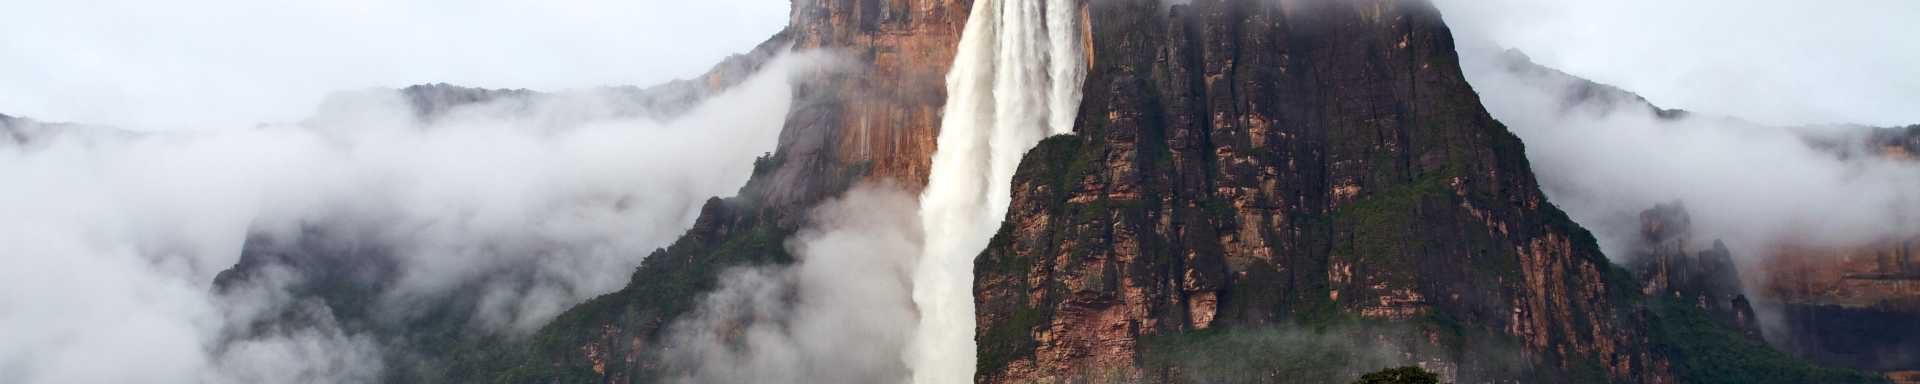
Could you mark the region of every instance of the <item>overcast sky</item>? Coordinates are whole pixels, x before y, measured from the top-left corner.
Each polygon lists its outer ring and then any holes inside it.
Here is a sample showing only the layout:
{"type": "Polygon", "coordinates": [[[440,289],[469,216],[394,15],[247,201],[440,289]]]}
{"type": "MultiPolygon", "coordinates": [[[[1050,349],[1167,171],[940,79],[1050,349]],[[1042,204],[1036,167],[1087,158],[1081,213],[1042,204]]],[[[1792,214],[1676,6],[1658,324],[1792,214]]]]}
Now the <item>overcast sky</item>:
{"type": "Polygon", "coordinates": [[[1920,0],[1685,0],[1437,0],[1458,37],[1490,36],[1498,44],[1523,50],[1539,63],[1635,92],[1662,106],[1740,117],[1775,124],[1845,122],[1891,125],[1920,124],[1920,0]]]}
{"type": "Polygon", "coordinates": [[[331,91],[440,82],[475,86],[550,89],[616,85],[646,85],[697,75],[729,54],[745,52],[785,25],[789,1],[785,0],[2,0],[0,4],[0,113],[56,120],[158,128],[208,128],[300,119],[312,113],[319,100],[331,91]]]}
{"type": "MultiPolygon", "coordinates": [[[[158,128],[231,126],[303,118],[328,91],[440,81],[475,86],[550,89],[626,84],[643,85],[697,74],[725,55],[747,50],[785,24],[787,0],[179,0],[0,0],[6,21],[0,24],[0,112],[48,119],[158,128]]],[[[1499,44],[1523,49],[1539,62],[1635,91],[1662,105],[1778,123],[1857,122],[1887,125],[1920,122],[1920,4],[1911,0],[1808,1],[1804,0],[1437,0],[1462,38],[1489,36],[1499,44]]]]}

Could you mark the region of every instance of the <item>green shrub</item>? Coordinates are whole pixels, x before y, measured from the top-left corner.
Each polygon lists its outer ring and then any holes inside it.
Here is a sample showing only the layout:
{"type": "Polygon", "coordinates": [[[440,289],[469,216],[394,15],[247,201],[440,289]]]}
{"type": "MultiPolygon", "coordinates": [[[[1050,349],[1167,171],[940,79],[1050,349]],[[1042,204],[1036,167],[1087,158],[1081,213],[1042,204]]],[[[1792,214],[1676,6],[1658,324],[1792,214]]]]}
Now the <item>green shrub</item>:
{"type": "Polygon", "coordinates": [[[1366,374],[1352,383],[1357,384],[1439,384],[1438,375],[1416,366],[1404,366],[1406,367],[1393,368],[1366,374]]]}

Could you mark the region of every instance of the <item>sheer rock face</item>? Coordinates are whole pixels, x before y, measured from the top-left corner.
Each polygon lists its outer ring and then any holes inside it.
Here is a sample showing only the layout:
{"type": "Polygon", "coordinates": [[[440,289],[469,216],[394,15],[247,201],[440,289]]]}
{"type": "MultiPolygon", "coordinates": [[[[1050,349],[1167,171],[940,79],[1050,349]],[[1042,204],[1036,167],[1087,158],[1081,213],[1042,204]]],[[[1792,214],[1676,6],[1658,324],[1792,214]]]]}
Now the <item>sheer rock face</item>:
{"type": "MultiPolygon", "coordinates": [[[[1742,264],[1741,284],[1751,292],[1753,304],[1780,309],[1781,316],[1766,318],[1769,340],[1774,346],[1828,364],[1875,370],[1920,370],[1920,289],[1920,266],[1913,263],[1920,236],[1911,236],[1848,247],[1821,247],[1796,245],[1792,239],[1747,259],[1760,262],[1742,264]]],[[[1563,87],[1562,113],[1603,113],[1641,108],[1662,119],[1704,119],[1755,130],[1782,129],[1796,133],[1808,147],[1847,161],[1913,162],[1920,153],[1920,125],[1901,127],[1872,127],[1859,125],[1770,127],[1737,119],[1661,108],[1633,93],[1536,64],[1516,51],[1507,51],[1501,58],[1504,69],[1540,87],[1563,87]]],[[[1660,292],[1684,297],[1692,290],[1695,304],[1723,322],[1736,313],[1712,311],[1704,291],[1663,284],[1695,280],[1675,275],[1680,269],[1713,268],[1712,251],[1690,255],[1685,241],[1674,243],[1658,236],[1687,236],[1684,219],[1665,223],[1653,220],[1644,223],[1650,247],[1631,259],[1649,294],[1660,292]],[[1661,224],[1678,224],[1663,230],[1661,224]]],[[[1661,214],[1674,212],[1678,207],[1662,207],[1648,212],[1642,219],[1682,219],[1661,214]]],[[[1695,277],[1718,279],[1719,272],[1709,272],[1695,277]]],[[[1734,326],[1750,336],[1754,330],[1747,325],[1734,326]]]]}
{"type": "Polygon", "coordinates": [[[1635,285],[1601,255],[1591,236],[1544,200],[1517,139],[1486,114],[1461,72],[1449,32],[1432,6],[1416,1],[1280,1],[1198,0],[1169,8],[1154,1],[1093,2],[1091,20],[1097,61],[1090,75],[1076,136],[1049,139],[1028,155],[1015,179],[1013,204],[1001,233],[976,262],[981,381],[1008,383],[1110,374],[1169,381],[1181,373],[1140,369],[1144,338],[1222,327],[1251,328],[1343,320],[1413,325],[1443,323],[1466,326],[1404,343],[1443,346],[1443,352],[1411,358],[1461,377],[1501,380],[1493,364],[1471,358],[1455,337],[1480,331],[1511,340],[1534,365],[1551,369],[1597,371],[1616,381],[1669,382],[1666,363],[1649,352],[1638,313],[1621,302],[1635,285]]]}
{"type": "Polygon", "coordinates": [[[834,52],[854,65],[848,72],[815,79],[801,88],[802,98],[814,98],[809,102],[795,107],[786,135],[819,134],[831,149],[815,151],[827,161],[869,167],[874,178],[892,179],[911,191],[919,191],[927,180],[945,98],[945,75],[953,60],[972,2],[968,0],[794,0],[790,26],[795,49],[821,49],[834,52]]]}
{"type": "Polygon", "coordinates": [[[1920,237],[1881,242],[1870,246],[1848,248],[1781,246],[1761,268],[1765,277],[1760,294],[1782,309],[1782,331],[1772,336],[1775,343],[1792,352],[1817,361],[1863,369],[1890,371],[1920,371],[1920,255],[1920,237]]]}
{"type": "Polygon", "coordinates": [[[1756,340],[1761,339],[1761,328],[1750,301],[1745,295],[1740,274],[1731,252],[1722,241],[1714,240],[1710,248],[1694,251],[1690,214],[1678,203],[1660,205],[1641,213],[1643,246],[1631,257],[1628,266],[1641,281],[1642,293],[1651,296],[1663,296],[1676,302],[1695,306],[1722,324],[1756,340]]]}
{"type": "Polygon", "coordinates": [[[952,61],[972,1],[961,0],[794,0],[790,26],[782,33],[791,50],[826,49],[850,67],[822,71],[801,79],[774,154],[761,160],[738,198],[710,200],[689,232],[669,247],[647,257],[626,288],[572,308],[536,335],[526,357],[509,357],[507,381],[544,382],[650,382],[671,380],[679,369],[663,342],[670,324],[695,306],[700,295],[715,289],[720,272],[739,266],[787,263],[792,260],[783,247],[786,237],[803,225],[807,210],[862,180],[889,182],[915,192],[925,185],[945,97],[945,74],[952,61]]]}
{"type": "Polygon", "coordinates": [[[1920,313],[1920,254],[1920,237],[1889,240],[1866,246],[1846,248],[1796,246],[1789,245],[1778,248],[1763,268],[1769,275],[1764,286],[1769,299],[1790,303],[1863,307],[1877,307],[1893,310],[1920,313]]]}

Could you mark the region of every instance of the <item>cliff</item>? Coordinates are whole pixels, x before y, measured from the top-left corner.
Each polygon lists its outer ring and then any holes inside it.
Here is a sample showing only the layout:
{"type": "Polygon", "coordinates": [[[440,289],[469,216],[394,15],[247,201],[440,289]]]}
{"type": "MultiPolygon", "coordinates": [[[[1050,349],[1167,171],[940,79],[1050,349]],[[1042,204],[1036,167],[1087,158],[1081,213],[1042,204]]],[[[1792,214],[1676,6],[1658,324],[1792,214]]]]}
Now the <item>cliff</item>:
{"type": "Polygon", "coordinates": [[[904,189],[918,191],[926,183],[945,94],[944,75],[950,66],[971,2],[947,0],[794,0],[791,23],[783,35],[791,37],[791,50],[825,49],[849,60],[852,68],[811,77],[796,85],[795,103],[781,132],[777,151],[758,161],[753,177],[735,198],[709,200],[689,232],[670,246],[647,256],[626,287],[569,309],[529,339],[527,344],[494,351],[493,365],[468,377],[505,382],[653,382],[667,380],[689,368],[669,358],[666,340],[671,322],[693,310],[700,296],[718,288],[721,272],[741,266],[778,265],[793,262],[785,243],[803,224],[805,212],[829,197],[839,195],[857,182],[891,180],[904,189]]]}
{"type": "MultiPolygon", "coordinates": [[[[1724,253],[1716,249],[1694,250],[1685,238],[1692,237],[1682,208],[1662,205],[1641,215],[1650,248],[1637,250],[1626,259],[1651,292],[1664,290],[1673,295],[1695,298],[1696,306],[1725,321],[1737,313],[1713,310],[1714,304],[1730,302],[1727,295],[1684,285],[1703,282],[1727,292],[1724,272],[1710,270],[1739,269],[1744,272],[1731,292],[1746,291],[1748,304],[1779,316],[1764,316],[1767,340],[1776,347],[1826,364],[1881,371],[1919,370],[1920,327],[1920,294],[1908,264],[1919,236],[1910,234],[1856,244],[1811,246],[1806,239],[1791,238],[1765,239],[1736,265],[1719,265],[1708,257],[1724,253]],[[1664,230],[1655,229],[1664,221],[1671,225],[1664,230]]],[[[1664,120],[1703,119],[1730,127],[1761,132],[1776,131],[1792,134],[1812,149],[1858,168],[1909,165],[1920,150],[1920,126],[1882,127],[1847,125],[1775,127],[1737,119],[1661,108],[1635,94],[1536,64],[1517,51],[1506,51],[1493,64],[1526,85],[1565,96],[1558,104],[1562,115],[1580,113],[1599,115],[1642,109],[1664,120]]],[[[1698,129],[1677,123],[1671,129],[1698,129]]],[[[1751,335],[1753,327],[1735,325],[1751,335]]]]}
{"type": "Polygon", "coordinates": [[[1818,247],[1782,245],[1760,268],[1764,278],[1759,284],[1761,295],[1782,312],[1781,329],[1773,339],[1783,348],[1816,361],[1862,369],[1885,371],[1920,371],[1920,264],[1914,253],[1920,250],[1920,237],[1855,247],[1818,247]]]}
{"type": "MultiPolygon", "coordinates": [[[[409,243],[405,233],[344,215],[340,218],[314,217],[289,234],[254,228],[243,245],[238,263],[217,275],[212,288],[223,295],[261,294],[244,290],[265,286],[292,299],[292,304],[272,308],[257,320],[224,337],[237,340],[308,327],[368,335],[379,342],[384,366],[381,379],[388,382],[471,382],[498,379],[520,361],[562,361],[560,356],[530,356],[526,352],[534,339],[495,327],[483,327],[475,314],[489,298],[459,292],[481,292],[487,284],[524,284],[538,270],[492,269],[479,271],[471,281],[459,281],[449,294],[396,300],[391,294],[403,277],[401,248],[409,243]]],[[[780,32],[749,52],[728,58],[699,77],[647,87],[611,87],[595,90],[609,96],[613,108],[605,118],[642,118],[666,121],[685,113],[708,98],[741,84],[795,44],[790,34],[780,32]]],[[[397,90],[421,122],[435,121],[464,106],[493,102],[525,109],[557,94],[515,89],[483,89],[441,84],[422,84],[397,90]]],[[[734,234],[723,229],[736,225],[733,212],[751,210],[714,199],[706,203],[695,233],[708,228],[710,238],[734,234]]],[[[831,173],[791,169],[790,173],[817,174],[807,183],[792,182],[776,189],[766,178],[742,192],[764,195],[835,184],[831,173]]],[[[756,174],[770,173],[783,164],[770,157],[756,162],[756,174]]],[[[725,257],[714,257],[713,269],[724,268],[725,257]]],[[[750,255],[757,258],[777,257],[775,252],[750,255]]],[[[782,149],[797,146],[783,141],[782,149]]]]}
{"type": "Polygon", "coordinates": [[[1487,114],[1462,74],[1449,31],[1433,7],[1417,1],[1280,1],[1199,0],[1169,8],[1152,1],[1096,1],[1091,13],[1096,60],[1074,136],[1050,138],[1028,155],[1015,179],[1013,204],[1003,228],[975,265],[981,382],[1003,383],[1103,378],[1155,382],[1342,382],[1374,368],[1414,362],[1457,382],[1699,382],[1713,380],[1842,381],[1874,379],[1804,366],[1667,299],[1643,296],[1638,281],[1603,257],[1593,239],[1542,195],[1518,139],[1487,114]],[[1328,348],[1287,346],[1301,335],[1328,348]]]}
{"type": "MultiPolygon", "coordinates": [[[[1775,354],[1692,307],[1643,293],[1641,282],[1601,256],[1591,237],[1542,196],[1518,140],[1487,115],[1461,74],[1449,32],[1437,12],[1424,2],[1321,0],[1199,0],[1170,8],[1152,0],[1103,0],[1088,3],[1093,62],[1075,135],[1049,139],[1027,155],[1014,182],[1013,206],[1000,233],[976,264],[981,382],[1110,378],[1144,381],[1342,381],[1376,368],[1413,362],[1456,382],[1677,382],[1733,370],[1785,381],[1849,382],[1860,377],[1812,368],[1775,354]]],[[[789,28],[755,51],[697,79],[657,88],[637,109],[670,113],[752,72],[770,53],[789,48],[834,50],[854,67],[801,82],[775,152],[760,159],[736,197],[708,199],[691,229],[671,245],[646,256],[625,287],[574,306],[531,335],[510,337],[464,333],[464,319],[433,317],[386,327],[413,336],[406,351],[438,360],[389,372],[390,381],[623,383],[664,381],[687,367],[669,357],[668,327],[719,286],[723,270],[793,262],[786,245],[812,207],[864,180],[893,180],[914,191],[925,184],[945,96],[944,82],[971,0],[794,0],[789,28]]],[[[221,280],[241,282],[262,265],[286,265],[328,273],[341,265],[302,265],[303,253],[379,256],[381,248],[303,244],[261,237],[249,240],[239,268],[221,280]]],[[[432,85],[406,90],[423,119],[461,104],[524,96],[523,92],[432,85]]],[[[350,317],[359,303],[353,288],[320,298],[350,317]]],[[[468,304],[454,299],[426,310],[454,313],[468,304]]]]}
{"type": "Polygon", "coordinates": [[[1666,363],[1649,352],[1633,309],[1619,299],[1635,289],[1599,252],[1588,235],[1545,200],[1531,176],[1520,142],[1486,114],[1458,68],[1450,35],[1436,10],[1417,2],[1198,1],[1162,12],[1156,2],[1095,3],[1092,20],[1095,51],[1101,56],[1090,76],[1076,136],[1051,139],[1030,154],[1015,182],[1014,204],[1006,226],[976,266],[983,373],[987,382],[1010,382],[1107,372],[1169,380],[1196,373],[1165,366],[1155,373],[1137,363],[1155,358],[1142,339],[1224,327],[1249,328],[1369,321],[1412,325],[1428,337],[1404,341],[1443,351],[1423,359],[1450,379],[1506,374],[1465,357],[1465,342],[1494,334],[1563,377],[1586,374],[1627,381],[1669,381],[1666,363]]]}
{"type": "Polygon", "coordinates": [[[1690,215],[1679,202],[1659,205],[1641,213],[1642,232],[1641,247],[1629,258],[1628,267],[1640,280],[1644,294],[1671,300],[1684,305],[1691,305],[1708,314],[1718,322],[1755,340],[1761,340],[1761,325],[1743,288],[1741,275],[1732,253],[1722,241],[1714,240],[1708,249],[1694,250],[1695,245],[1690,215]]]}

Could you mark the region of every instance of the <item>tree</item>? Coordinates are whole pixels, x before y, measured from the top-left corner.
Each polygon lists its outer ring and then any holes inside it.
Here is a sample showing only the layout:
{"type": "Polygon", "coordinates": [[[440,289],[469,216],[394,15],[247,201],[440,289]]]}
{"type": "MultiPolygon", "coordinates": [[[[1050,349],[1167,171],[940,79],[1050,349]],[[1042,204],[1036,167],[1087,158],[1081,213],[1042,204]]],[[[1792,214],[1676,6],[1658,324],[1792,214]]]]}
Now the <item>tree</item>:
{"type": "Polygon", "coordinates": [[[1416,366],[1407,366],[1405,367],[1393,368],[1366,374],[1352,384],[1439,384],[1438,375],[1416,366]]]}

